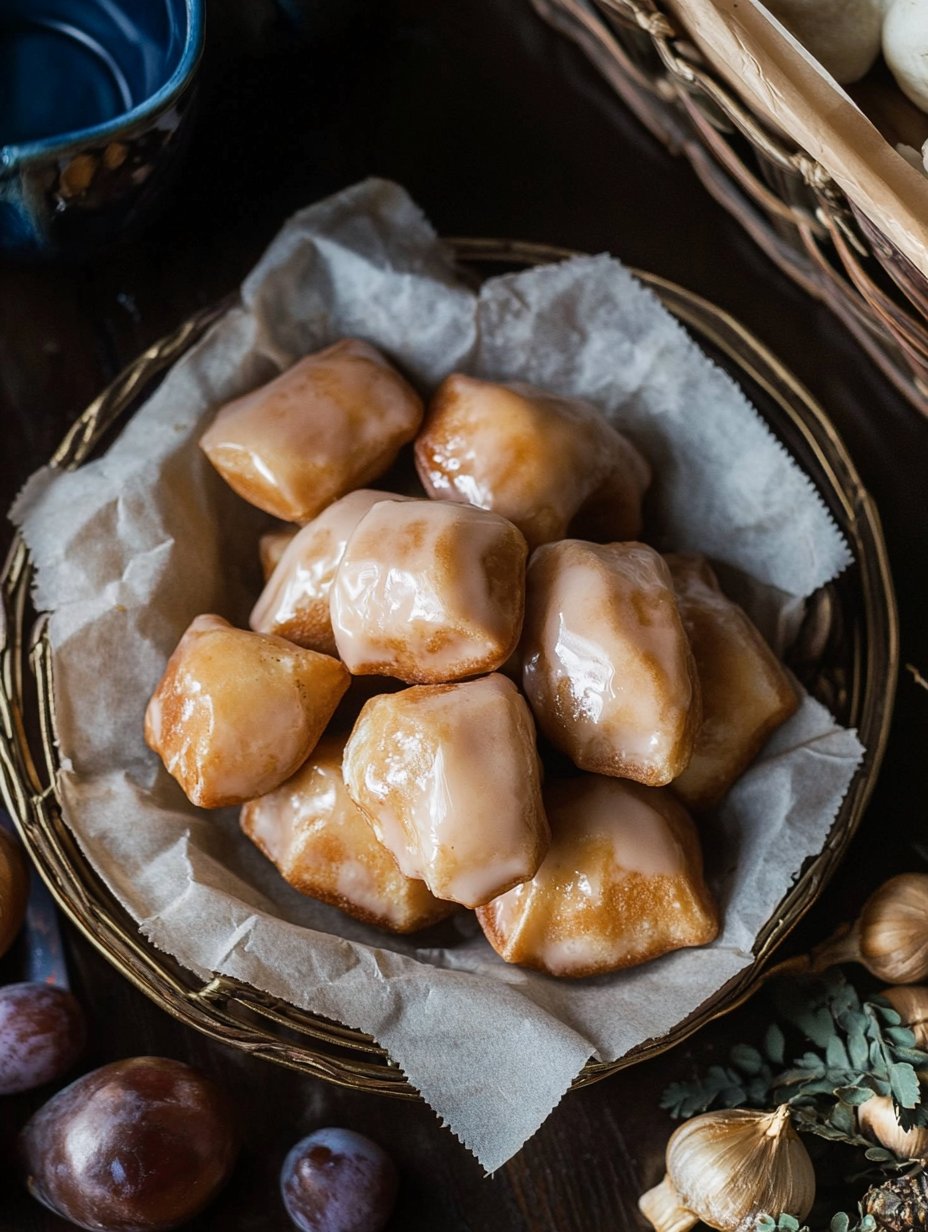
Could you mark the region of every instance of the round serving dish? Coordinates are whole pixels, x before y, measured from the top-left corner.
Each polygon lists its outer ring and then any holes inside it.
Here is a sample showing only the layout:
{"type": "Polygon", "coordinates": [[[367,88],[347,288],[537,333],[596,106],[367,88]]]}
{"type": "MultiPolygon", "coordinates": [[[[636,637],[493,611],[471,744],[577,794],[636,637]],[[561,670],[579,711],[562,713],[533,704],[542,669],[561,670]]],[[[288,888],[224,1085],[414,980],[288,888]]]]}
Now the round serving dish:
{"type": "MultiPolygon", "coordinates": [[[[809,861],[757,937],[753,964],[660,1038],[653,1038],[615,1062],[587,1064],[574,1085],[583,1085],[663,1051],[745,999],[760,983],[773,953],[817,897],[843,855],[862,817],[886,744],[898,666],[898,633],[892,584],[878,515],[828,417],[786,369],[728,315],[677,286],[646,274],[638,274],[713,358],[733,375],[813,483],[848,541],[855,564],[813,598],[788,662],[810,692],[824,703],[843,725],[856,728],[866,751],[821,852],[809,861]]],[[[206,983],[146,941],[88,864],[62,818],[56,785],[58,762],[52,666],[44,619],[29,606],[31,565],[25,544],[17,537],[0,579],[0,785],[28,850],[63,911],[116,968],[167,1012],[219,1041],[342,1085],[408,1098],[418,1095],[373,1038],[293,1007],[228,976],[217,976],[206,983]]],[[[50,462],[55,467],[74,469],[89,459],[132,412],[166,368],[190,347],[229,304],[203,311],[143,354],[82,414],[50,462]]],[[[546,246],[494,240],[452,240],[461,266],[478,274],[489,267],[538,265],[575,254],[546,246]]]]}

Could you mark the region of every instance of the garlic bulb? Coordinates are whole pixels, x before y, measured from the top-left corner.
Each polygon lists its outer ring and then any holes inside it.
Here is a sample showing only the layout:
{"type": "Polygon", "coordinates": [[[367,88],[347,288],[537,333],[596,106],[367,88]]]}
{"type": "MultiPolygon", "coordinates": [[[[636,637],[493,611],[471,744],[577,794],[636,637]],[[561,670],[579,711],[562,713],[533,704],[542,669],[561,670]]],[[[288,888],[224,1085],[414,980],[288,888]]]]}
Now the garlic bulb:
{"type": "Polygon", "coordinates": [[[915,1037],[915,1046],[922,1051],[928,1051],[928,987],[907,985],[902,987],[892,987],[884,989],[879,994],[899,1013],[903,1025],[912,1031],[915,1037]]]}
{"type": "Polygon", "coordinates": [[[877,978],[896,984],[911,984],[928,976],[928,874],[900,874],[888,880],[870,896],[852,927],[842,926],[834,936],[811,952],[809,970],[820,971],[832,965],[848,962],[860,962],[877,978]]]}
{"type": "Polygon", "coordinates": [[[19,847],[4,831],[0,830],[0,956],[6,953],[16,936],[24,918],[27,898],[28,876],[25,862],[19,847]]]}
{"type": "Polygon", "coordinates": [[[815,1190],[814,1172],[808,1153],[791,1125],[786,1104],[771,1113],[739,1109],[704,1113],[682,1124],[671,1137],[666,1150],[666,1175],[662,1183],[642,1196],[638,1207],[658,1232],[686,1232],[700,1220],[720,1232],[735,1232],[755,1214],[780,1211],[803,1219],[813,1205],[815,1190]]]}
{"type": "Polygon", "coordinates": [[[821,65],[840,83],[845,84],[857,81],[867,73],[879,54],[884,6],[884,0],[765,0],[766,8],[778,18],[821,65]]]}
{"type": "Polygon", "coordinates": [[[901,1159],[921,1159],[928,1156],[928,1128],[916,1127],[906,1131],[899,1125],[892,1099],[888,1096],[874,1095],[857,1109],[858,1124],[861,1132],[870,1136],[901,1159]]]}
{"type": "Polygon", "coordinates": [[[885,60],[902,92],[921,110],[928,111],[928,2],[924,0],[892,0],[882,27],[882,47],[885,60]]]}
{"type": "Polygon", "coordinates": [[[910,984],[928,976],[928,874],[903,874],[887,881],[869,898],[859,917],[857,942],[861,962],[878,978],[900,984],[910,984]]]}

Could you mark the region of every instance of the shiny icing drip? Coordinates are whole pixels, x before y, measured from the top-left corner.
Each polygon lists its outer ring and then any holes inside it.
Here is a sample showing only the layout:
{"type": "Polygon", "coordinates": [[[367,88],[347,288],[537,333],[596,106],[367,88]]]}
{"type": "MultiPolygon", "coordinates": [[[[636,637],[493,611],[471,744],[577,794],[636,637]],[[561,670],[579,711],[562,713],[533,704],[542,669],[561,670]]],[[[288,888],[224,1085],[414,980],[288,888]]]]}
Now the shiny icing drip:
{"type": "Polygon", "coordinates": [[[280,634],[304,646],[334,654],[335,644],[329,616],[329,592],[349,538],[365,514],[376,504],[384,500],[402,501],[406,498],[378,490],[359,489],[337,500],[298,532],[285,549],[251,614],[250,625],[255,631],[280,634]]]}
{"type": "Polygon", "coordinates": [[[409,879],[400,871],[390,853],[380,844],[367,820],[348,795],[343,782],[341,765],[344,740],[328,737],[323,740],[301,769],[279,789],[243,806],[241,826],[257,846],[273,861],[287,881],[302,893],[333,903],[350,913],[396,931],[412,931],[441,919],[451,911],[450,905],[434,898],[421,880],[409,879]]]}
{"type": "Polygon", "coordinates": [[[515,523],[533,547],[564,536],[573,517],[608,484],[611,521],[606,521],[610,538],[629,538],[640,531],[640,500],[650,480],[650,468],[638,452],[593,406],[577,399],[559,397],[522,383],[494,384],[455,373],[443,382],[430,405],[426,423],[416,442],[417,469],[426,488],[433,497],[466,502],[498,512],[515,523]]]}
{"type": "Polygon", "coordinates": [[[330,595],[331,621],[339,654],[353,672],[393,675],[409,681],[447,681],[496,669],[509,657],[518,639],[523,611],[525,542],[519,532],[503,518],[474,508],[436,501],[378,502],[360,521],[346,546],[330,595]]]}
{"type": "Polygon", "coordinates": [[[540,799],[539,770],[532,723],[526,705],[509,679],[496,674],[466,684],[418,687],[374,699],[365,706],[346,747],[344,773],[349,792],[367,815],[376,833],[407,876],[422,878],[436,896],[475,906],[530,875],[538,865],[547,842],[547,825],[540,799]]]}
{"type": "Polygon", "coordinates": [[[717,931],[716,911],[702,880],[700,852],[692,822],[668,792],[601,776],[586,775],[547,787],[545,801],[552,828],[552,846],[534,878],[509,891],[478,911],[482,926],[496,949],[506,960],[539,967],[557,976],[581,976],[641,963],[679,946],[705,944],[717,931]]]}
{"type": "Polygon", "coordinates": [[[276,516],[296,522],[311,519],[338,496],[374,478],[389,466],[400,446],[414,436],[424,411],[418,395],[377,350],[362,341],[347,339],[301,360],[269,383],[222,407],[199,442],[212,463],[241,496],[276,516]]]}
{"type": "Polygon", "coordinates": [[[690,755],[694,707],[699,707],[692,658],[665,565],[651,548],[636,543],[600,545],[568,540],[538,549],[530,561],[528,610],[522,651],[524,687],[540,724],[550,739],[582,767],[652,783],[666,783],[683,768],[690,755]]]}
{"type": "Polygon", "coordinates": [[[280,639],[234,629],[219,616],[197,616],[183,636],[147,709],[145,737],[194,804],[210,807],[241,802],[275,788],[299,766],[314,745],[348,685],[348,673],[336,660],[298,648],[280,639]]]}

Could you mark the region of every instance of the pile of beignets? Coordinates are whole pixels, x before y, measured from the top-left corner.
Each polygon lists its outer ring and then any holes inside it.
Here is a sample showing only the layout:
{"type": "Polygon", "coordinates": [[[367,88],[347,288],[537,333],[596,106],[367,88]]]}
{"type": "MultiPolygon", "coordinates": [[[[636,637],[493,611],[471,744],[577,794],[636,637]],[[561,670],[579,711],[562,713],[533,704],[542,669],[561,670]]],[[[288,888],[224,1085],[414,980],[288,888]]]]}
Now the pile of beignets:
{"type": "Polygon", "coordinates": [[[496,384],[455,373],[442,382],[428,405],[385,357],[364,341],[344,340],[301,360],[270,383],[222,407],[200,442],[210,462],[240,496],[291,525],[263,536],[260,549],[266,582],[245,631],[210,613],[196,617],[176,647],[146,711],[145,739],[196,806],[242,805],[241,828],[296,890],[401,934],[430,926],[460,905],[473,909],[489,942],[503,959],[561,976],[586,977],[643,962],[680,947],[706,944],[718,934],[718,910],[703,878],[699,836],[691,814],[713,808],[798,703],[791,681],[743,611],[723,594],[709,565],[699,557],[663,556],[639,539],[651,466],[592,405],[517,383],[496,384]],[[369,489],[411,441],[424,496],[369,489]]]}

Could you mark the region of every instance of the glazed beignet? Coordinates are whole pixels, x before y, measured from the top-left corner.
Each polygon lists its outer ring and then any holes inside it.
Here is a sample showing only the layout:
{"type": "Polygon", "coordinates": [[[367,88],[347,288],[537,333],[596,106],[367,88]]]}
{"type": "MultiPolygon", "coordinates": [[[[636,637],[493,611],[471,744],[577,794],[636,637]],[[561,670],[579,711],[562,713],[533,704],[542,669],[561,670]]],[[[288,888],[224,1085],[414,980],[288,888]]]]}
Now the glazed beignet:
{"type": "Polygon", "coordinates": [[[337,907],[356,918],[402,934],[422,929],[450,915],[454,905],[434,898],[422,881],[405,877],[390,854],[376,839],[369,823],[346,792],[342,775],[343,740],[325,736],[297,773],[277,789],[243,806],[241,813],[241,829],[276,866],[286,881],[297,891],[337,907]]]}
{"type": "Polygon", "coordinates": [[[301,646],[335,656],[337,652],[329,611],[329,592],[349,538],[363,516],[377,503],[384,500],[404,501],[404,497],[372,489],[359,489],[337,500],[303,528],[285,547],[274,571],[252,611],[249,624],[256,631],[281,636],[301,646]]]}
{"type": "Polygon", "coordinates": [[[522,643],[523,683],[537,722],[550,741],[583,769],[659,787],[676,778],[688,764],[700,718],[700,701],[695,665],[673,591],[669,569],[656,551],[640,543],[591,544],[574,539],[537,548],[529,563],[524,637],[522,643]]]}
{"type": "Polygon", "coordinates": [[[362,518],[348,541],[330,592],[330,611],[337,651],[352,673],[394,676],[409,683],[440,683],[493,671],[505,662],[518,644],[523,615],[526,544],[520,532],[503,517],[470,506],[425,500],[380,501],[362,518]]]}
{"type": "Polygon", "coordinates": [[[650,481],[650,467],[635,447],[592,406],[577,399],[558,397],[525,384],[495,384],[454,373],[443,381],[432,400],[415,446],[416,465],[422,483],[433,498],[469,503],[504,515],[522,531],[531,548],[564,537],[572,520],[587,506],[596,506],[596,533],[607,539],[633,539],[641,532],[641,499],[650,481]]]}
{"type": "Polygon", "coordinates": [[[490,944],[505,961],[532,967],[560,977],[585,977],[643,963],[675,949],[706,944],[718,935],[718,912],[703,879],[701,850],[693,822],[670,792],[608,778],[586,775],[549,785],[543,793],[552,831],[551,848],[534,877],[477,910],[478,919],[490,944]]]}
{"type": "Polygon", "coordinates": [[[533,875],[548,847],[549,831],[541,800],[540,769],[530,711],[515,686],[506,678],[496,674],[460,684],[415,687],[370,700],[362,710],[345,748],[343,771],[348,792],[367,817],[378,839],[392,854],[405,876],[422,879],[435,896],[474,908],[533,875]]]}
{"type": "Polygon", "coordinates": [[[799,699],[789,677],[744,611],[722,593],[714,573],[703,557],[672,555],[666,557],[695,659],[701,689],[703,718],[688,766],[673,783],[673,789],[690,809],[706,809],[717,803],[749,765],[773,731],[796,711],[799,699]]]}
{"type": "Polygon", "coordinates": [[[338,660],[296,647],[283,639],[236,629],[218,615],[200,615],[191,624],[168,661],[165,672],[148,705],[145,718],[145,738],[193,804],[206,808],[240,804],[274,789],[293,774],[315,746],[349,683],[349,672],[338,660]]]}
{"type": "Polygon", "coordinates": [[[423,404],[417,393],[375,348],[360,340],[347,339],[302,359],[269,383],[223,406],[199,442],[211,463],[238,494],[261,509],[291,522],[307,522],[340,496],[373,480],[390,466],[401,446],[414,438],[423,417],[423,404]]]}

